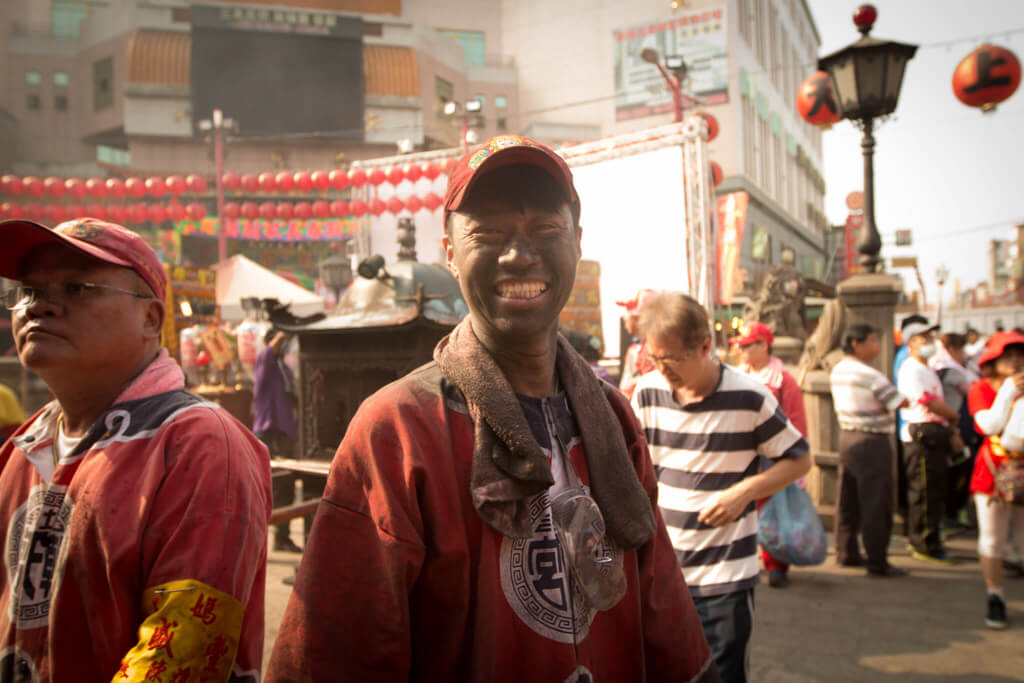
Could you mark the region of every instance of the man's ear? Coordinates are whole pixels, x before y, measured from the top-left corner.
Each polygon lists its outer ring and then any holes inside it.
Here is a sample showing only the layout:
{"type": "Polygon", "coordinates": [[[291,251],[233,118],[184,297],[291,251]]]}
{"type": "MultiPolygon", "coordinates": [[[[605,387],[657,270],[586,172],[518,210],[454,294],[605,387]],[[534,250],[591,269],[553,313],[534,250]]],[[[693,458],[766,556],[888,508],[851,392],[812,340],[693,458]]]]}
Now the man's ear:
{"type": "Polygon", "coordinates": [[[156,299],[152,299],[147,302],[143,327],[143,335],[144,339],[155,339],[159,340],[163,329],[163,324],[165,316],[164,303],[156,299]]]}
{"type": "Polygon", "coordinates": [[[454,249],[446,231],[442,239],[442,244],[445,254],[447,267],[452,276],[458,279],[459,277],[458,271],[454,259],[454,249]]]}

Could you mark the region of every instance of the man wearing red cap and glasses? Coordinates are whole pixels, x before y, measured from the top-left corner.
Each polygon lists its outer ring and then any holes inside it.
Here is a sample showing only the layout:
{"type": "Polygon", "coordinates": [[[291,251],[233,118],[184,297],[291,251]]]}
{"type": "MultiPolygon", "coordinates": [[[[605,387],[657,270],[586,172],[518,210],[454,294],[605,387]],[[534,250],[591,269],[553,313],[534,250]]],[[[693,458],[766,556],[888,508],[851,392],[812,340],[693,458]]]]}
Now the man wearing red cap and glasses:
{"type": "Polygon", "coordinates": [[[616,304],[626,308],[626,314],[623,318],[624,325],[627,333],[635,340],[624,353],[619,388],[631,399],[637,380],[641,376],[656,369],[648,357],[645,345],[639,338],[638,320],[645,303],[657,294],[652,289],[641,289],[633,298],[626,301],[617,301],[616,304]]]}
{"type": "Polygon", "coordinates": [[[579,202],[567,164],[547,147],[516,135],[497,136],[461,159],[450,176],[445,199],[445,247],[449,269],[458,280],[470,313],[436,348],[433,361],[364,401],[339,447],[270,663],[269,681],[522,681],[707,681],[719,679],[656,504],[656,482],[645,440],[623,395],[600,380],[557,332],[558,316],[570,295],[580,254],[579,202]]]}
{"type": "MultiPolygon", "coordinates": [[[[773,331],[763,322],[752,322],[741,327],[738,335],[731,338],[730,343],[738,348],[740,355],[739,369],[762,382],[772,393],[783,413],[803,436],[807,437],[806,418],[802,392],[794,377],[785,369],[781,360],[772,355],[773,331]]],[[[762,548],[761,555],[764,566],[769,575],[769,585],[776,588],[787,587],[789,565],[777,559],[762,548]]],[[[757,502],[759,510],[767,498],[757,502]]]]}
{"type": "Polygon", "coordinates": [[[0,222],[0,275],[20,283],[4,293],[4,303],[12,312],[14,337],[20,361],[44,380],[55,399],[33,416],[0,450],[0,535],[7,570],[0,574],[0,681],[169,680],[173,677],[206,676],[209,680],[258,681],[262,655],[264,582],[269,508],[269,459],[265,448],[225,411],[185,391],[183,373],[160,344],[167,280],[155,253],[137,234],[117,225],[86,218],[63,223],[53,230],[28,221],[0,222]]]}

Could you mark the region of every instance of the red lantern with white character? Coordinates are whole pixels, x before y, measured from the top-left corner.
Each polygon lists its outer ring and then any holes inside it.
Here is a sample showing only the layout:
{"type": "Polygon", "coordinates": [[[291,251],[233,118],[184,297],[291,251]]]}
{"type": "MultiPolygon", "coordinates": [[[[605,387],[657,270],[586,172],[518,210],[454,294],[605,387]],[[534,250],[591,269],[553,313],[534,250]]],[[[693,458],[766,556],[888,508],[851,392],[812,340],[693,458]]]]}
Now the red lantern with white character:
{"type": "Polygon", "coordinates": [[[1014,53],[1002,47],[989,44],[983,44],[975,49],[960,62],[954,71],[952,85],[956,97],[966,105],[979,108],[984,112],[992,111],[1000,103],[1011,97],[1020,85],[1022,73],[1021,64],[1014,53]]]}

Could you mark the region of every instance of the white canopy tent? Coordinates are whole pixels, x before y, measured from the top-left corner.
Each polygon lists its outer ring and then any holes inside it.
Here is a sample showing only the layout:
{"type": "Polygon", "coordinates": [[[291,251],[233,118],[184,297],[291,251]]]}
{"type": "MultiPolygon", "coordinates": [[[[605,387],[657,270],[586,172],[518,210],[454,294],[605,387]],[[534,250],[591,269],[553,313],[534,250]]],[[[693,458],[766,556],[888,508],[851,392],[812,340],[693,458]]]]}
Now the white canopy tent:
{"type": "Polygon", "coordinates": [[[325,305],[321,297],[280,276],[239,254],[213,266],[217,274],[216,285],[216,300],[220,310],[221,319],[234,322],[241,321],[245,315],[240,300],[247,297],[268,298],[276,298],[284,304],[290,304],[290,309],[296,316],[304,316],[324,311],[325,305]]]}

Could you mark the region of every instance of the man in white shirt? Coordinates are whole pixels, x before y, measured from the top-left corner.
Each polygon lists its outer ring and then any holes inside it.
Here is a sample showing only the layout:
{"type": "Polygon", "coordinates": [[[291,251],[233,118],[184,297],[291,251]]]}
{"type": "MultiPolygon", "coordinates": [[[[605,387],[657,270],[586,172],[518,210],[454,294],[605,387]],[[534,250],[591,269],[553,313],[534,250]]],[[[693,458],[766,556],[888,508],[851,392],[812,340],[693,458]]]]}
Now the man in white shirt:
{"type": "Polygon", "coordinates": [[[913,323],[905,328],[903,333],[910,355],[900,367],[897,379],[897,388],[911,404],[899,412],[903,423],[899,435],[904,447],[904,457],[908,486],[908,532],[913,558],[940,564],[953,564],[941,541],[940,528],[944,513],[948,466],[947,459],[953,450],[964,446],[956,430],[959,415],[944,402],[942,383],[937,373],[928,366],[928,360],[935,354],[935,327],[924,323],[913,323]]]}

